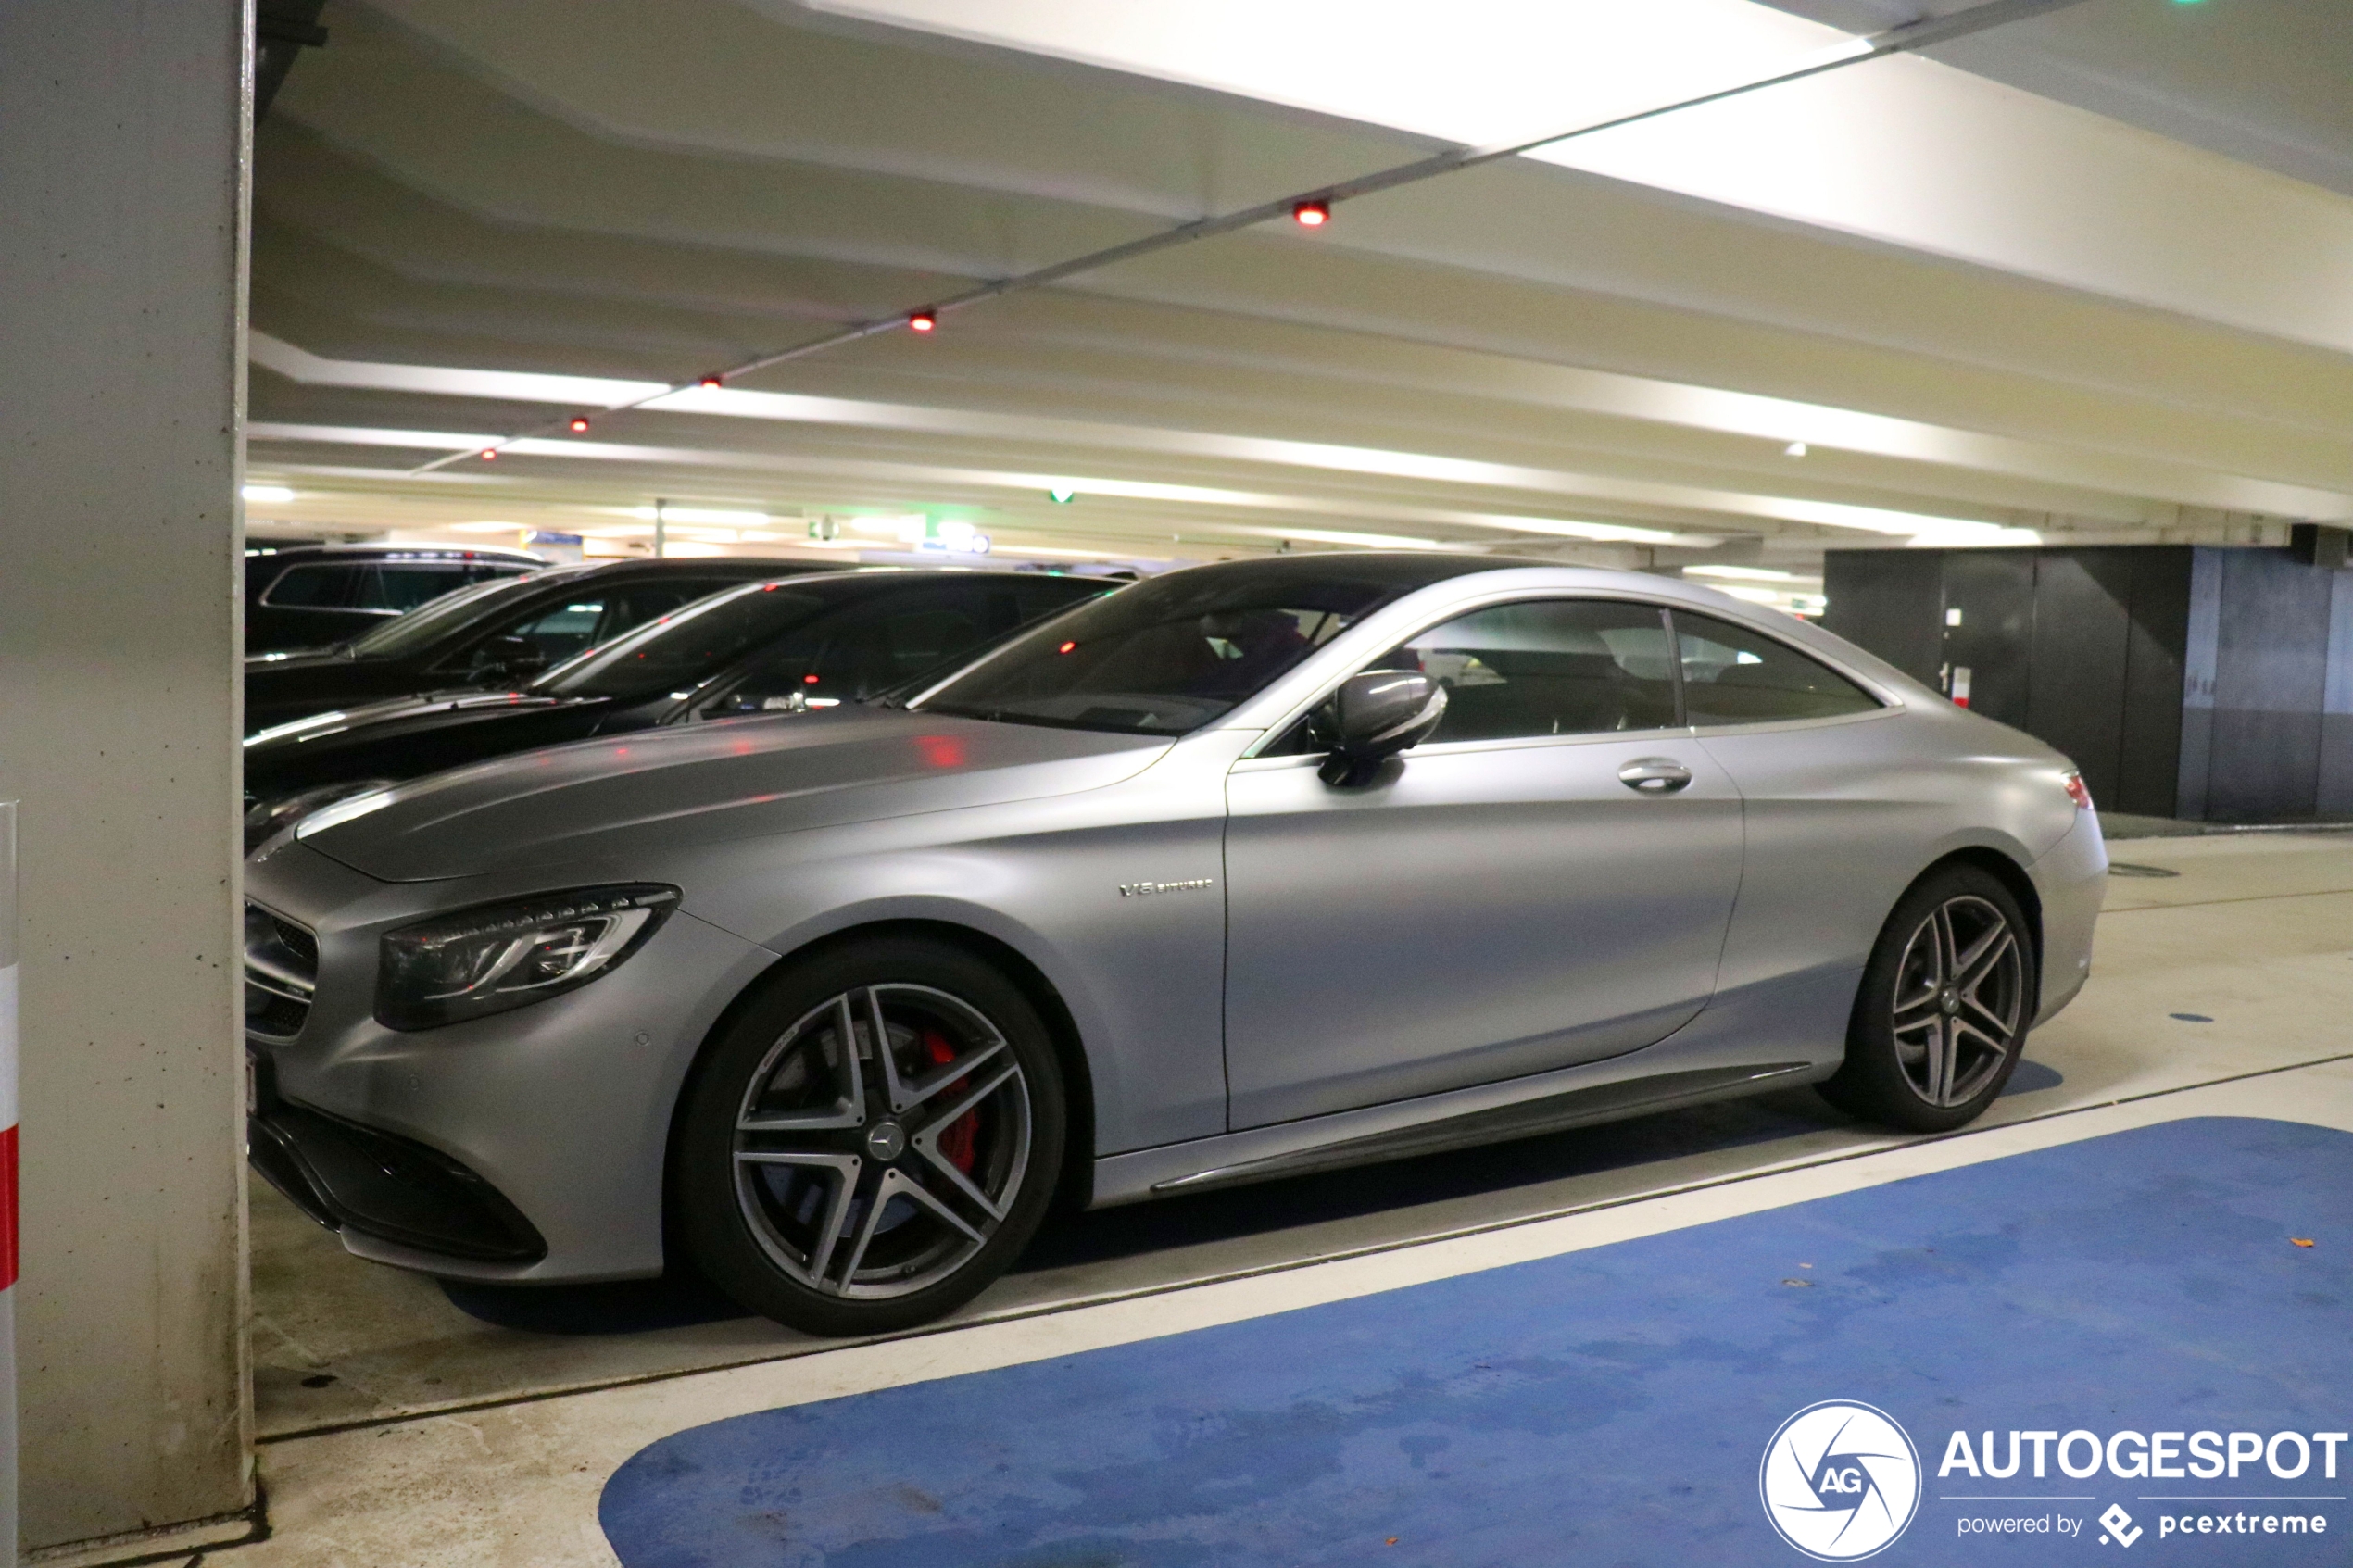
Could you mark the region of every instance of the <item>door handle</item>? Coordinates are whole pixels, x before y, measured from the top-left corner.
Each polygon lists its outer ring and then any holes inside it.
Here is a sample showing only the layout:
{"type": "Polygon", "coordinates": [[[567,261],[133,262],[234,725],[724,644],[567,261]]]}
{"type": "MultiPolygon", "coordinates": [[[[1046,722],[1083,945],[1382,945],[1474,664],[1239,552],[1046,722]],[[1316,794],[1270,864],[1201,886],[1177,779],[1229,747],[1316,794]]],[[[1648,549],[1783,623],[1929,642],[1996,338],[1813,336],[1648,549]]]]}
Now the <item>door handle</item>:
{"type": "Polygon", "coordinates": [[[1628,787],[1643,794],[1663,795],[1680,790],[1690,784],[1693,776],[1691,771],[1670,758],[1639,758],[1619,769],[1618,777],[1628,787]]]}

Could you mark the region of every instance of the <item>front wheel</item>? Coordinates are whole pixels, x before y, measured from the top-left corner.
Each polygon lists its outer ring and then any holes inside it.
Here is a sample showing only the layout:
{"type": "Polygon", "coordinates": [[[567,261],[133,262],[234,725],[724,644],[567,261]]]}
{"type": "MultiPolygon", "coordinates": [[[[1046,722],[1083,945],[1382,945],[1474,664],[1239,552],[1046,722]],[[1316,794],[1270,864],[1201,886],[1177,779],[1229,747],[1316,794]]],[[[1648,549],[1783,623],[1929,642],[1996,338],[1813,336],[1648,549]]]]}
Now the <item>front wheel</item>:
{"type": "Polygon", "coordinates": [[[1066,1118],[1059,1073],[1045,1028],[1020,990],[973,955],[933,943],[887,938],[835,950],[782,973],[715,1043],[689,1089],[673,1155],[677,1219],[694,1261],[741,1304],[787,1325],[827,1336],[888,1332],[929,1321],[961,1306],[1005,1271],[1039,1224],[1060,1173],[1066,1118]]]}
{"type": "Polygon", "coordinates": [[[2020,1057],[2038,993],[2035,956],[2029,929],[2015,898],[1995,876],[1975,866],[1956,865],[1932,872],[1906,894],[1881,931],[1858,990],[1843,1065],[1820,1089],[1826,1099],[1853,1114],[1910,1131],[1940,1133],[1974,1120],[2000,1094],[2020,1057]]]}

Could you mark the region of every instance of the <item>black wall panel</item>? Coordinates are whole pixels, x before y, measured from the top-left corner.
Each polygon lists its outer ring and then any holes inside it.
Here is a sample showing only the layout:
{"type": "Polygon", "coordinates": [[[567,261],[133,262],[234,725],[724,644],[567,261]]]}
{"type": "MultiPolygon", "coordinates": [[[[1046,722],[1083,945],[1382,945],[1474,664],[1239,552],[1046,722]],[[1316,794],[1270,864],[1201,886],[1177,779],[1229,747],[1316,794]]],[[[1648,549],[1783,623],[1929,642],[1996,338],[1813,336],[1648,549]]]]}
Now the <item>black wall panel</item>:
{"type": "Polygon", "coordinates": [[[2325,570],[2276,549],[2120,546],[2073,548],[1831,551],[1825,557],[1826,625],[1941,691],[1944,668],[1969,667],[1973,710],[2036,735],[2073,758],[2102,807],[2128,813],[2229,821],[2353,817],[2353,570],[2325,570]],[[1957,609],[1962,624],[1946,626],[1945,611],[1957,609]]]}
{"type": "Polygon", "coordinates": [[[2333,572],[2297,563],[2283,550],[2221,551],[2221,592],[2216,645],[2211,749],[2206,815],[2213,821],[2246,821],[2309,816],[2316,810],[2321,756],[2322,717],[2327,673],[2333,572]]]}
{"type": "Polygon", "coordinates": [[[2353,570],[2332,572],[2332,606],[2328,671],[2322,720],[2321,763],[2316,802],[2318,813],[2333,816],[2353,816],[2353,570]]]}
{"type": "Polygon", "coordinates": [[[2075,760],[2096,801],[2114,801],[2119,792],[2131,622],[2129,609],[2133,578],[2132,555],[2126,550],[2091,548],[2069,551],[2040,551],[2031,557],[2034,578],[2028,680],[2029,701],[2020,726],[2075,760]]]}
{"type": "Polygon", "coordinates": [[[1827,630],[1854,642],[1923,684],[1938,689],[1942,650],[1942,551],[1904,549],[1826,551],[1824,586],[1827,607],[1819,623],[1827,630]]]}
{"type": "Polygon", "coordinates": [[[2131,559],[2132,574],[2117,785],[2110,796],[2094,797],[2122,812],[2168,817],[2177,815],[2188,612],[2193,551],[2189,546],[2121,546],[2108,553],[2131,559]]]}

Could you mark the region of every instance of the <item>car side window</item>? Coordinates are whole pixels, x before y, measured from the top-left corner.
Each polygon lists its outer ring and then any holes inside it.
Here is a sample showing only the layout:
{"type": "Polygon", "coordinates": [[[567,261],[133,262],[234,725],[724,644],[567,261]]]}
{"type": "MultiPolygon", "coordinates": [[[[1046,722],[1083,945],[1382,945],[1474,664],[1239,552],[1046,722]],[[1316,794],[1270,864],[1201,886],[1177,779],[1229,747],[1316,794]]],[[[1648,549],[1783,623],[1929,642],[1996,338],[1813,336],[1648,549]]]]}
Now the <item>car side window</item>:
{"type": "Polygon", "coordinates": [[[1695,725],[1725,725],[1831,717],[1874,709],[1881,705],[1851,682],[1818,661],[1768,636],[1712,617],[1679,609],[1673,615],[1688,721],[1695,725]]]}
{"type": "Polygon", "coordinates": [[[731,691],[701,710],[702,718],[822,708],[874,696],[950,662],[1017,627],[1100,594],[1104,585],[1089,581],[1042,577],[1038,583],[960,583],[895,596],[884,604],[854,607],[794,633],[772,647],[731,691]]]}
{"type": "Polygon", "coordinates": [[[1664,613],[1655,606],[1604,600],[1542,599],[1490,607],[1428,629],[1366,668],[1418,670],[1435,678],[1448,693],[1447,713],[1427,744],[1660,729],[1676,724],[1674,680],[1664,613]]]}
{"type": "Polygon", "coordinates": [[[703,710],[704,717],[832,707],[878,693],[981,641],[990,632],[980,595],[962,592],[901,596],[887,605],[858,606],[794,633],[769,650],[728,694],[703,710]]]}
{"type": "Polygon", "coordinates": [[[463,585],[470,580],[460,567],[435,563],[382,563],[366,566],[354,608],[375,611],[405,612],[463,585]]]}
{"type": "Polygon", "coordinates": [[[491,643],[516,642],[528,646],[546,666],[560,662],[611,634],[607,629],[612,608],[601,595],[569,600],[541,612],[491,639],[491,643]]]}
{"type": "Polygon", "coordinates": [[[337,608],[349,607],[365,569],[357,563],[306,563],[290,566],[268,586],[260,602],[272,607],[309,608],[337,608]]]}

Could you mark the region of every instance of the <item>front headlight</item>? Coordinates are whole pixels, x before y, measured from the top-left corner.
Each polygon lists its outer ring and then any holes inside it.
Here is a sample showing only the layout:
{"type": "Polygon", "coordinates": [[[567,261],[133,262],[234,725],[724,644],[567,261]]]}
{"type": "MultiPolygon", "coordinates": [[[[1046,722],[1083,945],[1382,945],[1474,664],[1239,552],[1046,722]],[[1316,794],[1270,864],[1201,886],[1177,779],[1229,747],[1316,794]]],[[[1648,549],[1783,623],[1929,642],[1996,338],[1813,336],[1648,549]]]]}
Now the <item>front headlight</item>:
{"type": "Polygon", "coordinates": [[[245,849],[248,855],[277,833],[324,808],[353,797],[389,787],[391,780],[370,779],[321,785],[276,798],[260,800],[249,807],[244,817],[245,849]]]}
{"type": "Polygon", "coordinates": [[[644,944],[678,903],[678,889],[656,884],[625,884],[584,888],[465,910],[388,933],[382,937],[375,1009],[376,1020],[394,1030],[417,1031],[524,1006],[578,986],[614,968],[644,944]]]}

